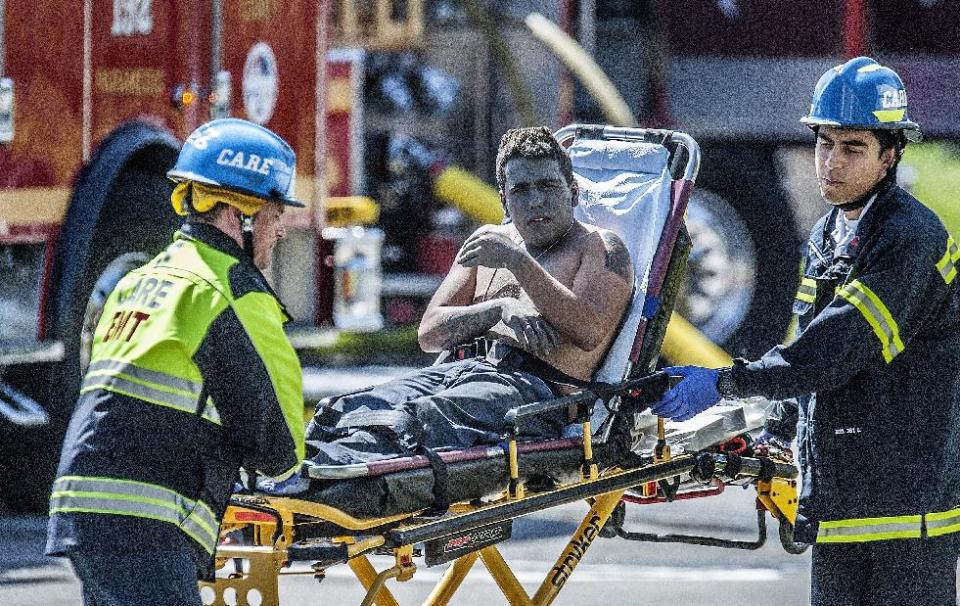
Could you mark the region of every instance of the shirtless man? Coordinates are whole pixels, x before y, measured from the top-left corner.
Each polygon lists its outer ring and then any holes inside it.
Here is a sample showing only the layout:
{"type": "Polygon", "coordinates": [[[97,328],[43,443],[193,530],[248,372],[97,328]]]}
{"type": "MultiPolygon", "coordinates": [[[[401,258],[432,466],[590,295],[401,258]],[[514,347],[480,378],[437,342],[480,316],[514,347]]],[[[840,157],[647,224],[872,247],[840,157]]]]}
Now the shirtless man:
{"type": "MultiPolygon", "coordinates": [[[[452,268],[429,303],[419,329],[419,343],[425,351],[449,350],[483,336],[495,345],[486,355],[429,367],[366,392],[340,398],[333,407],[319,410],[308,431],[308,443],[318,449],[312,458],[320,463],[351,463],[404,454],[398,450],[386,453],[374,434],[386,426],[407,443],[434,447],[451,446],[461,448],[500,441],[504,412],[520,404],[548,399],[589,381],[603,359],[630,299],[634,276],[627,248],[614,233],[576,221],[577,188],[569,158],[546,128],[513,129],[502,137],[497,158],[497,182],[509,224],[482,227],[467,239],[452,268]],[[370,412],[392,410],[389,416],[370,412]]],[[[565,422],[565,410],[525,423],[523,433],[543,437],[556,436],[565,422]]]]}

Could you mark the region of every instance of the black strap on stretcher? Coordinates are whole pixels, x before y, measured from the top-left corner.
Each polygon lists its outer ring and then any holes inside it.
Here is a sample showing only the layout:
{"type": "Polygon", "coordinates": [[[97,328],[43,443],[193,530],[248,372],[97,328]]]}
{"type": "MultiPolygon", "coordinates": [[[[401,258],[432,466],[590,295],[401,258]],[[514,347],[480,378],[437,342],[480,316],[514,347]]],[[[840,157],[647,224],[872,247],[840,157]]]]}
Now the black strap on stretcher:
{"type": "Polygon", "coordinates": [[[436,517],[444,514],[450,509],[449,488],[449,476],[447,464],[441,458],[437,452],[431,449],[421,445],[417,452],[426,456],[430,463],[434,477],[433,489],[434,501],[433,505],[430,510],[425,515],[428,517],[436,517]]]}

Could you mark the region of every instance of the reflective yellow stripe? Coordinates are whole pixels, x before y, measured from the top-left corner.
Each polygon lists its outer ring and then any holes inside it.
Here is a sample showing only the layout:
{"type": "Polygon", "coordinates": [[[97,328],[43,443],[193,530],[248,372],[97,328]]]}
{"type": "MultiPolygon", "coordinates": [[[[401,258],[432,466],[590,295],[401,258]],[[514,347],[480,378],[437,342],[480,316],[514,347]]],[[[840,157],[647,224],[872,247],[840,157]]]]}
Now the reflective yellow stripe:
{"type": "Polygon", "coordinates": [[[50,513],[65,513],[78,512],[130,516],[156,520],[173,524],[198,543],[209,553],[213,554],[218,536],[220,523],[211,509],[202,501],[189,499],[172,490],[154,484],[113,478],[73,476],[64,476],[55,481],[50,502],[50,513]]]}
{"type": "Polygon", "coordinates": [[[202,384],[179,377],[173,376],[163,372],[147,369],[125,361],[106,359],[91,363],[88,369],[89,374],[109,375],[124,374],[134,378],[161,386],[175,392],[181,392],[196,397],[202,392],[202,384]]]}
{"type": "Polygon", "coordinates": [[[96,389],[103,389],[130,396],[155,404],[190,413],[197,413],[198,401],[203,389],[202,384],[161,372],[140,367],[127,362],[116,360],[99,360],[91,364],[83,382],[81,394],[96,389]]]}
{"type": "Polygon", "coordinates": [[[876,118],[882,123],[903,121],[906,109],[892,109],[890,110],[877,110],[873,112],[876,118]]]}
{"type": "Polygon", "coordinates": [[[146,401],[150,403],[171,408],[188,413],[195,413],[197,408],[197,401],[179,394],[169,392],[120,375],[112,376],[87,375],[83,383],[80,393],[86,393],[95,389],[104,389],[146,401]]]}
{"type": "Polygon", "coordinates": [[[880,518],[869,518],[826,521],[820,523],[816,542],[823,543],[861,542],[902,538],[921,538],[922,515],[910,515],[908,516],[896,516],[880,518]]]}
{"type": "Polygon", "coordinates": [[[960,249],[952,237],[948,235],[946,250],[942,258],[937,262],[936,267],[946,283],[950,285],[957,275],[957,269],[956,265],[960,258],[960,249]]]}
{"type": "Polygon", "coordinates": [[[925,514],[838,520],[820,522],[816,543],[827,543],[863,542],[879,540],[921,538],[923,525],[926,524],[927,536],[933,537],[960,532],[960,506],[950,510],[925,514]]]}
{"type": "Polygon", "coordinates": [[[928,536],[934,537],[954,533],[960,531],[960,507],[948,511],[931,513],[926,515],[927,532],[928,536]]]}
{"type": "Polygon", "coordinates": [[[803,277],[795,299],[805,302],[811,303],[815,302],[817,290],[817,284],[815,280],[811,278],[803,277]]]}
{"type": "Polygon", "coordinates": [[[857,279],[839,290],[837,294],[858,309],[865,318],[881,342],[884,360],[888,363],[905,348],[899,334],[898,326],[887,308],[876,294],[864,284],[857,279]]]}

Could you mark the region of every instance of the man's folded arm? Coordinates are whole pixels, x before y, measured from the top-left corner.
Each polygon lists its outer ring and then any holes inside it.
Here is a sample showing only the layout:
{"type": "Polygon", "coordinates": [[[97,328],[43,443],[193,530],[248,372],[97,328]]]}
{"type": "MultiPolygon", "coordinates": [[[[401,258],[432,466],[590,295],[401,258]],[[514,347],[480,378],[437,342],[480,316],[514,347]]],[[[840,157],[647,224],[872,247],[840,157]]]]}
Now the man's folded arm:
{"type": "Polygon", "coordinates": [[[628,251],[622,241],[611,231],[592,232],[587,236],[580,266],[575,277],[572,288],[568,288],[547,272],[538,262],[531,258],[514,271],[522,287],[546,320],[568,340],[582,350],[593,351],[618,324],[632,292],[634,274],[628,251]]]}
{"type": "Polygon", "coordinates": [[[498,299],[473,304],[473,298],[476,281],[476,268],[468,268],[455,263],[430,301],[418,329],[418,341],[422,349],[427,352],[435,352],[450,348],[483,335],[501,319],[501,309],[498,299]]]}

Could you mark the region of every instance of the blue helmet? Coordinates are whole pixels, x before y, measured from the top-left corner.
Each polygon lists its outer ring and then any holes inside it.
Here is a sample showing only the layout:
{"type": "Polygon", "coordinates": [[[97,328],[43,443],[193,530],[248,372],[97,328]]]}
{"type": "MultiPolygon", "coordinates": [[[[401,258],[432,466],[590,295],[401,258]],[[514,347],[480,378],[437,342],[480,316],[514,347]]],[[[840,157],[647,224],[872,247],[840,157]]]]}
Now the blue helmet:
{"type": "Polygon", "coordinates": [[[167,177],[176,182],[192,181],[284,203],[291,206],[304,207],[302,203],[293,198],[296,159],[294,151],[284,140],[270,130],[248,121],[234,118],[226,118],[211,121],[198,127],[186,140],[174,167],[167,173],[167,177]]]}
{"type": "Polygon", "coordinates": [[[908,139],[915,141],[920,139],[919,125],[909,120],[907,112],[907,95],[902,81],[896,72],[867,57],[858,57],[829,70],[819,79],[814,92],[809,114],[800,120],[811,127],[828,126],[857,129],[882,130],[902,130],[908,139]]]}

